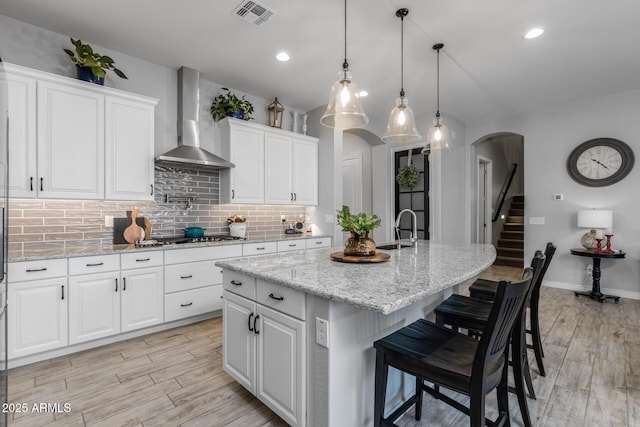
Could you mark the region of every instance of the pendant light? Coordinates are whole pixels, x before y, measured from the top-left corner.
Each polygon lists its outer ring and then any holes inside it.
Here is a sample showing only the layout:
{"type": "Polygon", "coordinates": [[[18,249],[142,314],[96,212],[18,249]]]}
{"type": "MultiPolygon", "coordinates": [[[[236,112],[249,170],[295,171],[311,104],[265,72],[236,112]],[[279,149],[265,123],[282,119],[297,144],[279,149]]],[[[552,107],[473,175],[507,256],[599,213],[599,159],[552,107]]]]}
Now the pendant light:
{"type": "Polygon", "coordinates": [[[426,144],[421,153],[428,153],[432,150],[450,150],[449,141],[449,132],[447,128],[443,123],[443,120],[440,115],[439,106],[439,60],[440,50],[445,46],[441,43],[433,45],[432,49],[437,51],[437,110],[433,125],[429,130],[426,144]]]}
{"type": "Polygon", "coordinates": [[[320,121],[322,125],[344,129],[354,128],[363,126],[369,122],[369,120],[362,107],[361,100],[357,86],[352,80],[347,59],[347,1],[344,1],[344,28],[345,40],[344,44],[345,58],[342,67],[338,74],[339,78],[334,84],[331,89],[330,98],[325,112],[320,121]]]}
{"type": "Polygon", "coordinates": [[[396,16],[401,19],[401,83],[400,96],[396,101],[396,105],[392,110],[390,114],[388,124],[384,135],[381,139],[387,143],[411,143],[419,141],[423,139],[416,129],[414,115],[412,110],[408,105],[408,100],[405,96],[403,80],[403,46],[404,32],[403,28],[404,18],[408,15],[409,10],[405,8],[401,8],[396,11],[396,16]]]}

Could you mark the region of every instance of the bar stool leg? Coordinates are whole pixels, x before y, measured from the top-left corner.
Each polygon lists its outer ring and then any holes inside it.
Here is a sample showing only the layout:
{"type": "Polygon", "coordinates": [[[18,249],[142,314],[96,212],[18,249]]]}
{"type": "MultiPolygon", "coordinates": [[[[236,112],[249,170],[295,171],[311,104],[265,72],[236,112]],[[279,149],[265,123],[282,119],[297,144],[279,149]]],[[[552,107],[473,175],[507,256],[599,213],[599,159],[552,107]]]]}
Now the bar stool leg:
{"type": "Polygon", "coordinates": [[[501,380],[496,390],[497,396],[497,400],[498,408],[500,415],[504,414],[505,418],[505,425],[509,427],[510,423],[508,397],[508,363],[509,359],[508,355],[508,351],[505,351],[505,363],[503,371],[501,380]]]}
{"type": "Polygon", "coordinates": [[[416,391],[415,414],[415,419],[419,422],[421,419],[422,412],[423,396],[423,379],[419,377],[416,377],[416,391]]]}
{"type": "Polygon", "coordinates": [[[515,388],[521,414],[525,427],[532,427],[529,411],[524,389],[524,377],[525,373],[523,371],[523,342],[522,342],[524,333],[513,334],[511,346],[513,374],[515,386],[515,388]]]}
{"type": "Polygon", "coordinates": [[[381,427],[384,415],[387,383],[388,371],[388,366],[385,360],[385,356],[383,352],[377,349],[376,356],[375,390],[374,405],[374,427],[381,427]]]}
{"type": "Polygon", "coordinates": [[[538,369],[541,376],[546,376],[543,361],[544,354],[541,340],[540,331],[538,308],[537,304],[533,305],[533,303],[530,308],[530,315],[532,343],[538,369]]]}

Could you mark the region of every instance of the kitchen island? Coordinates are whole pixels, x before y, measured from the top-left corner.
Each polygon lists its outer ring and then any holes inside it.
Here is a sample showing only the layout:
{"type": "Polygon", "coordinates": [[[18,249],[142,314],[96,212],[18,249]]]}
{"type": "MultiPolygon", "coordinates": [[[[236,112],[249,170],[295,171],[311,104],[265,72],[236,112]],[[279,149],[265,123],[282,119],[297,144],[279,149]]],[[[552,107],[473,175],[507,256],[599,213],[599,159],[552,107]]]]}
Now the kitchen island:
{"type": "MultiPolygon", "coordinates": [[[[494,261],[496,254],[492,245],[468,244],[454,245],[420,242],[417,246],[388,251],[390,258],[387,262],[372,264],[351,264],[332,261],[329,255],[339,248],[220,261],[215,264],[223,269],[224,303],[224,369],[290,424],[300,426],[372,426],[375,353],[372,346],[374,341],[422,317],[429,316],[435,307],[461,283],[477,275],[494,261]]],[[[412,393],[415,385],[412,378],[391,370],[387,393],[388,410],[398,406],[412,393]]]]}

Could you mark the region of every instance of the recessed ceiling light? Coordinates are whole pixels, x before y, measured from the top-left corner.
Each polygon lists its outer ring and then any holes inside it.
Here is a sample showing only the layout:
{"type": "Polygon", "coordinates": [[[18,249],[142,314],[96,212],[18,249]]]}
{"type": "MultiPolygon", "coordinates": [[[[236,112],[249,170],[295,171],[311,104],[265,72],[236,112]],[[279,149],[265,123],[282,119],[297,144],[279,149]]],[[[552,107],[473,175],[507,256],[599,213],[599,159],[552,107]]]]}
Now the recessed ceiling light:
{"type": "Polygon", "coordinates": [[[537,37],[543,34],[544,33],[544,29],[542,28],[536,27],[531,29],[523,36],[527,39],[532,39],[537,37]]]}
{"type": "Polygon", "coordinates": [[[362,90],[358,92],[358,96],[360,97],[364,97],[368,96],[368,92],[364,90],[362,90]]]}
{"type": "Polygon", "coordinates": [[[282,51],[277,54],[276,57],[277,60],[283,62],[289,61],[290,57],[286,52],[282,51]]]}

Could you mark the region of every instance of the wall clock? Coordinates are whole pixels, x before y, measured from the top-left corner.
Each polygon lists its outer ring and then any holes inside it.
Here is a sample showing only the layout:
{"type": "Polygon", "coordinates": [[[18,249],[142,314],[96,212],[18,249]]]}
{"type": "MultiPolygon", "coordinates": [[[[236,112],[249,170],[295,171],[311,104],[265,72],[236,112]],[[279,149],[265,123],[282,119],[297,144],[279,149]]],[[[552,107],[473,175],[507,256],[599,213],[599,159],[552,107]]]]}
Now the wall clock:
{"type": "Polygon", "coordinates": [[[611,185],[625,178],[633,168],[634,162],[634,155],[632,149],[625,143],[619,140],[611,138],[597,138],[585,142],[577,146],[570,154],[567,160],[567,167],[569,175],[577,182],[583,185],[591,187],[601,187],[611,185]]]}

